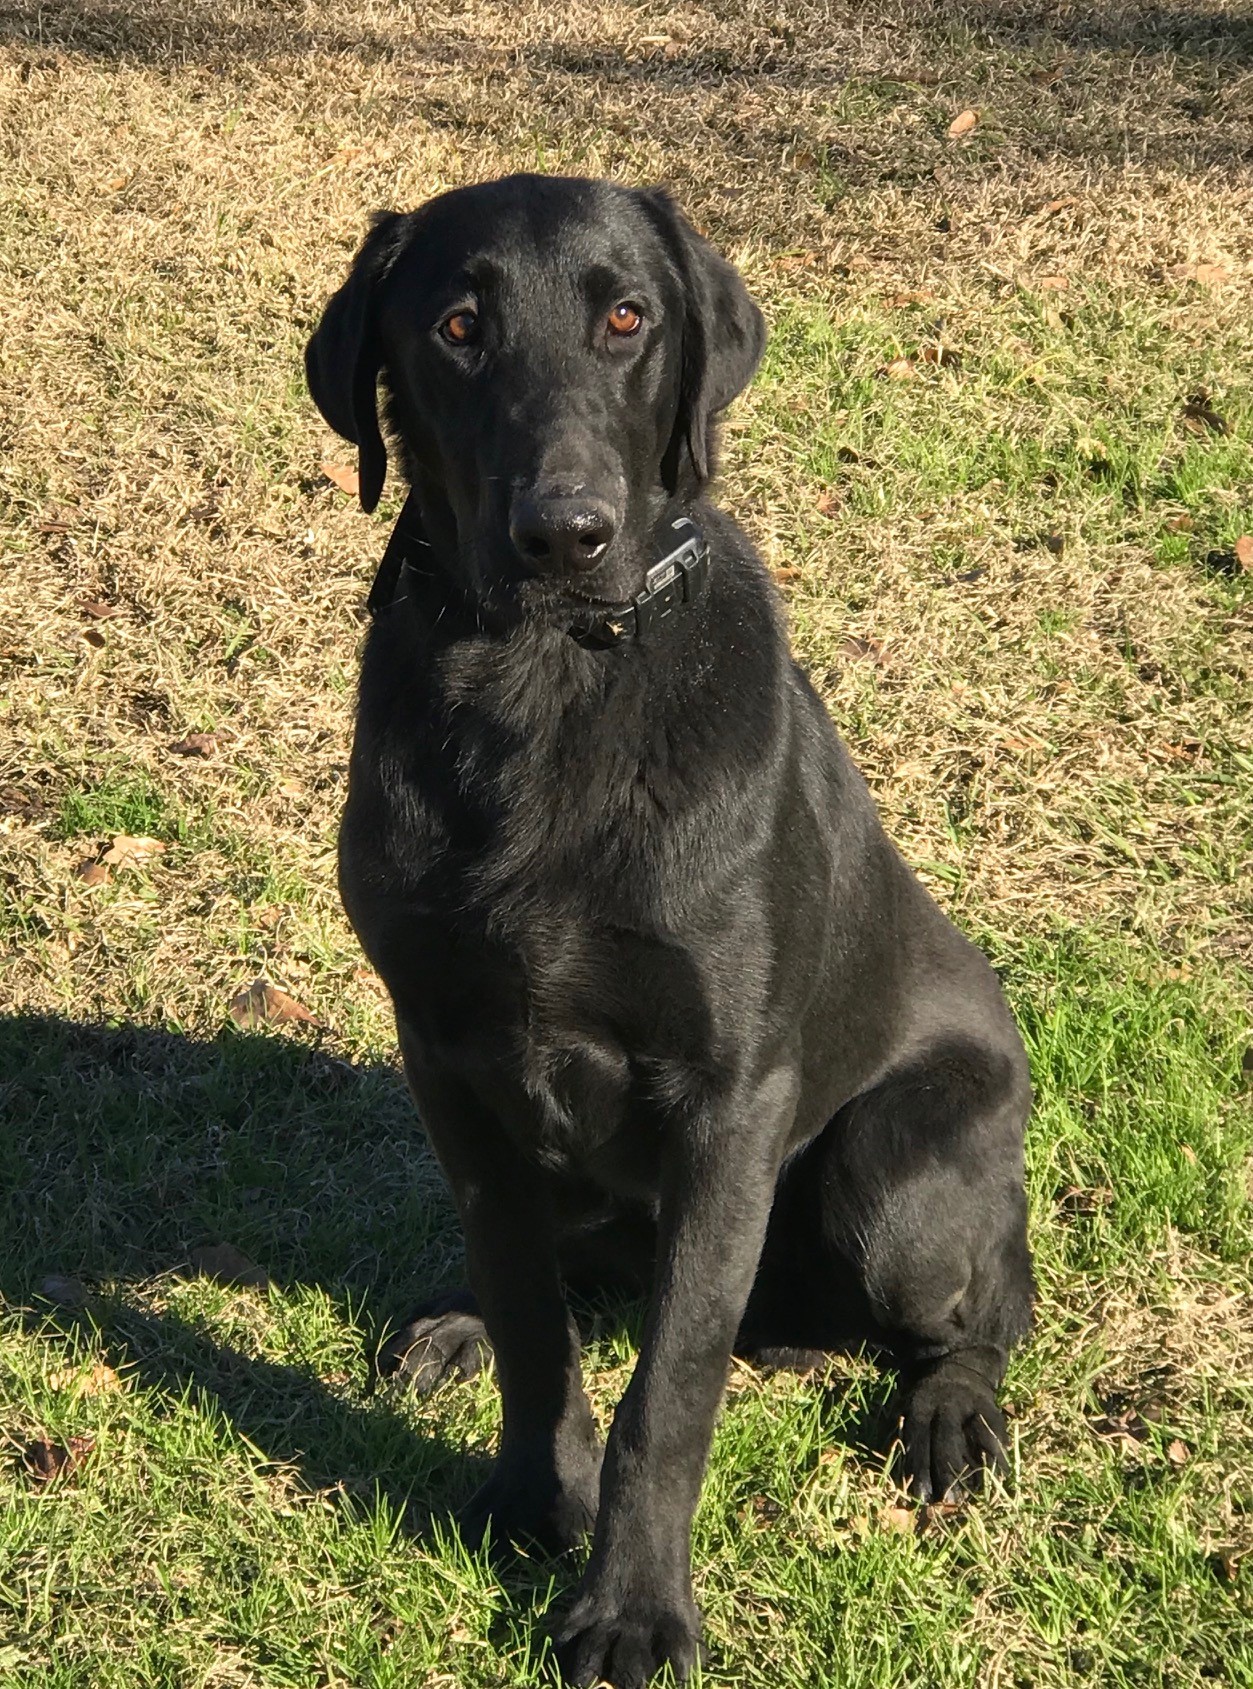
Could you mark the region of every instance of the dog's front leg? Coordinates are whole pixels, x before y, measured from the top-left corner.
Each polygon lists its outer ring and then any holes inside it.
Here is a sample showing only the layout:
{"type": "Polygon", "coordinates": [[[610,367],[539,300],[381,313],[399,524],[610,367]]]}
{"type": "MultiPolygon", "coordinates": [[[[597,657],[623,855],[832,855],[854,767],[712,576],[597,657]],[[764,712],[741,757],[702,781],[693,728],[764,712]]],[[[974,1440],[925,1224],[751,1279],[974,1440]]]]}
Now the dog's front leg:
{"type": "Polygon", "coordinates": [[[637,1367],[615,1415],[602,1472],[600,1509],[590,1561],[572,1607],[556,1638],[566,1680],[581,1686],[607,1681],[619,1689],[636,1689],[669,1662],[681,1681],[695,1662],[700,1648],[700,1620],[691,1591],[689,1537],[734,1340],[759,1261],[783,1147],[795,1110],[797,1086],[791,1073],[777,1072],[715,1116],[674,1123],[665,1152],[657,1271],[637,1367]]]}
{"type": "Polygon", "coordinates": [[[540,1170],[523,1155],[494,1117],[465,1086],[425,1073],[406,1050],[406,1067],[422,1119],[452,1188],[463,1227],[470,1278],[495,1355],[503,1412],[500,1453],[489,1477],[463,1510],[459,1521],[463,1538],[474,1547],[490,1531],[496,1540],[532,1540],[551,1550],[566,1549],[590,1533],[596,1514],[601,1452],[589,1403],[582,1388],[579,1338],[561,1284],[547,1188],[540,1170]]]}

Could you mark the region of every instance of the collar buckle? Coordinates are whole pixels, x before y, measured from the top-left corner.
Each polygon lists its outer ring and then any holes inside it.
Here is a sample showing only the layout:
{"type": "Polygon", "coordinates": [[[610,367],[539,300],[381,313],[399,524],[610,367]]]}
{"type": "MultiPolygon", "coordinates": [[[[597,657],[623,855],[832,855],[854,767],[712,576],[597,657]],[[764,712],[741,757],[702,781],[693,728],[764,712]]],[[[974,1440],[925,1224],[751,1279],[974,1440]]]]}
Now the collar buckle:
{"type": "Polygon", "coordinates": [[[636,637],[642,637],[668,619],[684,604],[694,601],[703,590],[708,574],[708,547],[701,532],[689,518],[683,517],[670,524],[674,530],[685,531],[678,546],[648,570],[643,591],[634,598],[636,637]]]}
{"type": "Polygon", "coordinates": [[[601,647],[614,646],[629,638],[642,638],[670,619],[683,605],[695,601],[703,591],[708,578],[709,550],[703,532],[690,517],[680,517],[668,524],[678,543],[647,571],[644,588],[628,603],[596,615],[590,623],[577,624],[569,630],[579,642],[601,647]]]}

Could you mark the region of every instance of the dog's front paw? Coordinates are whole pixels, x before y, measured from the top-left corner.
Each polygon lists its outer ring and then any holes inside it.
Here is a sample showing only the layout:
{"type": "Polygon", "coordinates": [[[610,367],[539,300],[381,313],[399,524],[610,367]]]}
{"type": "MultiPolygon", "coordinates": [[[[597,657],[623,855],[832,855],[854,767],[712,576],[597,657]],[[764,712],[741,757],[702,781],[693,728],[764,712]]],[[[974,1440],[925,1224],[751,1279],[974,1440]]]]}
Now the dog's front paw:
{"type": "Polygon", "coordinates": [[[640,1689],[669,1664],[676,1682],[685,1682],[702,1653],[700,1617],[688,1593],[663,1596],[653,1592],[636,1592],[628,1587],[611,1596],[592,1585],[580,1594],[553,1637],[564,1682],[584,1688],[605,1682],[617,1689],[640,1689]]]}
{"type": "Polygon", "coordinates": [[[1006,1425],[991,1385],[980,1374],[954,1361],[944,1361],[914,1384],[905,1397],[902,1416],[903,1474],[912,1495],[923,1501],[955,1500],[981,1486],[985,1471],[1003,1472],[1006,1467],[1006,1425]]]}
{"type": "Polygon", "coordinates": [[[560,1476],[545,1461],[498,1461],[488,1478],[457,1516],[458,1528],[465,1544],[475,1549],[489,1538],[495,1550],[509,1543],[533,1544],[549,1554],[559,1554],[583,1542],[594,1529],[599,1495],[600,1449],[593,1447],[581,1452],[576,1460],[563,1462],[560,1476]]]}
{"type": "Polygon", "coordinates": [[[494,1354],[483,1322],[472,1297],[467,1292],[452,1292],[419,1307],[379,1348],[376,1362],[379,1375],[410,1387],[424,1397],[445,1381],[473,1378],[490,1365],[494,1354]]]}

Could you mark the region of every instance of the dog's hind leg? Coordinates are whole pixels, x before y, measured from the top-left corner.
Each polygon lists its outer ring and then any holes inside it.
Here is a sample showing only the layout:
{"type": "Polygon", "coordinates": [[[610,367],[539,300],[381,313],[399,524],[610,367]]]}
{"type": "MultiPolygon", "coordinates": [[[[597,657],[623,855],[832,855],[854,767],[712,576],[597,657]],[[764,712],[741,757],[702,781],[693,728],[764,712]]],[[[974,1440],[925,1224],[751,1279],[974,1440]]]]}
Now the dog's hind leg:
{"type": "Polygon", "coordinates": [[[943,1499],[1004,1461],[1005,1425],[996,1397],[1011,1347],[1030,1329],[1033,1294],[1023,1179],[1023,1128],[1031,1097],[1025,1057],[1014,1042],[996,1046],[956,1037],[937,1042],[843,1109],[828,1130],[820,1197],[823,1238],[852,1265],[874,1321],[901,1362],[903,1465],[911,1490],[921,1499],[943,1499]]]}
{"type": "MultiPolygon", "coordinates": [[[[377,1352],[375,1364],[380,1377],[395,1379],[425,1397],[442,1383],[472,1379],[493,1363],[493,1351],[476,1297],[468,1287],[459,1287],[432,1294],[410,1310],[398,1327],[389,1332],[377,1352]]],[[[635,1211],[569,1203],[562,1206],[558,1215],[557,1252],[562,1281],[573,1295],[594,1300],[606,1296],[614,1300],[639,1298],[648,1293],[656,1244],[655,1223],[635,1211]]]]}
{"type": "Polygon", "coordinates": [[[1000,1049],[956,1038],[937,1043],[844,1107],[784,1176],[737,1351],[755,1364],[804,1369],[819,1363],[821,1350],[844,1349],[867,1338],[901,1365],[903,1468],[912,1492],[921,1499],[943,1498],[1004,1463],[1005,1425],[996,1397],[1011,1347],[1030,1328],[1033,1282],[1026,1237],[1022,1142],[1029,1097],[1025,1058],[1008,1040],[1000,1049]]]}
{"type": "Polygon", "coordinates": [[[377,1351],[376,1364],[379,1375],[405,1383],[424,1397],[445,1381],[472,1379],[492,1363],[492,1349],[476,1298],[468,1288],[458,1288],[433,1295],[412,1309],[399,1327],[389,1333],[377,1351]]]}

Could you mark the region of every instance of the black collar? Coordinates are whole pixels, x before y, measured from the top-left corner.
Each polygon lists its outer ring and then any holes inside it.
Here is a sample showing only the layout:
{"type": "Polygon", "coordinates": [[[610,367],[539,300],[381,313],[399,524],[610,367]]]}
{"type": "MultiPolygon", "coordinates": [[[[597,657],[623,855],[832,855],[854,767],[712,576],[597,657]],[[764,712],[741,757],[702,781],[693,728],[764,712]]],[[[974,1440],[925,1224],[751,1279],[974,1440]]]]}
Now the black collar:
{"type": "MultiPolygon", "coordinates": [[[[572,617],[565,630],[580,644],[593,648],[607,648],[646,636],[703,592],[708,576],[709,548],[701,528],[689,517],[681,516],[667,523],[662,531],[664,555],[646,571],[644,588],[626,603],[613,605],[590,604],[572,617]]],[[[429,544],[422,531],[414,497],[409,496],[390,537],[366,601],[369,614],[376,615],[394,603],[402,572],[429,544]]]]}

